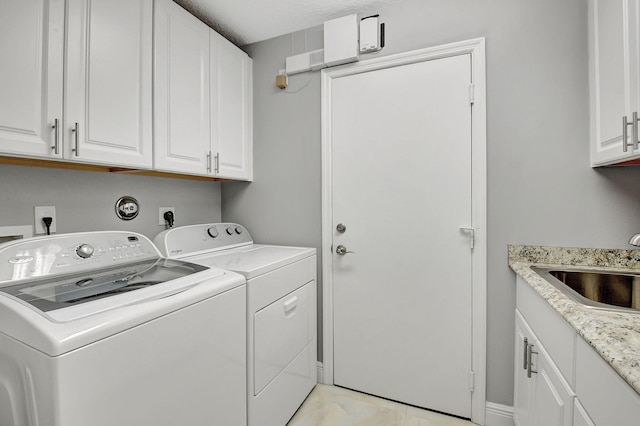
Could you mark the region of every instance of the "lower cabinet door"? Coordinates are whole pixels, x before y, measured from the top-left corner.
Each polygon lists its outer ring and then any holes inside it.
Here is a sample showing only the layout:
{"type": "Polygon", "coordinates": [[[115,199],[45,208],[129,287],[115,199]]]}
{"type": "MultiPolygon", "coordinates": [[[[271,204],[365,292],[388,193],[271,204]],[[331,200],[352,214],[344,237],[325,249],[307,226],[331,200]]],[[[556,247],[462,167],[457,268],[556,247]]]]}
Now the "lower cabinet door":
{"type": "Polygon", "coordinates": [[[533,350],[538,354],[532,354],[535,365],[534,392],[535,410],[533,410],[534,421],[533,424],[537,426],[572,426],[574,393],[562,377],[557,368],[552,362],[545,350],[540,345],[533,350]]]}
{"type": "Polygon", "coordinates": [[[574,409],[573,426],[595,426],[595,423],[591,419],[584,408],[576,397],[574,404],[574,409]]]}
{"type": "Polygon", "coordinates": [[[572,426],[575,394],[529,325],[519,311],[516,311],[515,381],[514,398],[514,423],[518,426],[572,426]]]}
{"type": "Polygon", "coordinates": [[[527,348],[533,333],[526,323],[520,313],[516,310],[516,325],[515,329],[516,333],[515,346],[515,366],[514,375],[515,379],[514,388],[514,422],[516,426],[529,426],[532,424],[531,408],[531,398],[532,394],[531,389],[531,381],[527,376],[527,367],[528,363],[527,354],[527,348]]]}

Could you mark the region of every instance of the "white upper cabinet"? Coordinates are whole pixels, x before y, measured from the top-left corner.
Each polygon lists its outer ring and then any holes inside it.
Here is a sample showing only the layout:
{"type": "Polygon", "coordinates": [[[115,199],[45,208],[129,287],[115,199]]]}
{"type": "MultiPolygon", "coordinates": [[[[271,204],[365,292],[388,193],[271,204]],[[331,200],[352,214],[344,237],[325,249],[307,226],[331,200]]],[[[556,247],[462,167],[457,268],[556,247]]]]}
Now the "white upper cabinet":
{"type": "Polygon", "coordinates": [[[592,166],[597,166],[618,163],[635,159],[640,157],[639,145],[633,141],[635,131],[637,141],[638,123],[633,124],[633,113],[640,113],[639,33],[640,27],[638,20],[640,0],[589,0],[589,50],[591,129],[591,156],[592,166]],[[623,116],[628,118],[626,148],[623,139],[623,116]]]}
{"type": "Polygon", "coordinates": [[[164,171],[201,175],[211,174],[213,160],[210,148],[209,61],[209,28],[171,0],[155,0],[155,18],[154,49],[155,53],[154,110],[154,169],[164,171]]]}
{"type": "Polygon", "coordinates": [[[217,177],[250,181],[253,179],[252,154],[252,61],[247,54],[211,29],[210,35],[211,89],[211,145],[214,156],[214,172],[217,177]]]}
{"type": "Polygon", "coordinates": [[[0,16],[0,56],[3,60],[0,90],[3,95],[0,99],[0,153],[4,154],[140,168],[151,168],[151,110],[152,0],[68,0],[66,21],[67,35],[65,40],[65,0],[27,0],[23,1],[3,1],[0,16]],[[65,45],[67,62],[63,64],[65,45]]]}
{"type": "Polygon", "coordinates": [[[155,124],[154,169],[162,171],[241,180],[252,180],[252,60],[242,51],[170,0],[155,0],[155,30],[154,41],[155,57],[154,120],[155,124]]]}
{"type": "Polygon", "coordinates": [[[63,136],[65,140],[64,158],[86,162],[142,168],[152,168],[152,58],[153,0],[68,0],[67,34],[66,102],[63,136]]]}
{"type": "Polygon", "coordinates": [[[65,37],[65,0],[35,0],[13,1],[3,0],[0,16],[0,55],[2,62],[0,81],[0,149],[2,154],[141,168],[151,168],[152,126],[151,104],[152,50],[152,0],[68,0],[65,37]],[[66,46],[66,65],[62,62],[66,46]]]}
{"type": "Polygon", "coordinates": [[[49,159],[139,169],[251,181],[252,177],[252,61],[246,54],[171,0],[0,0],[0,148],[0,155],[49,159]]]}
{"type": "Polygon", "coordinates": [[[60,133],[62,125],[64,28],[64,0],[1,0],[0,5],[0,57],[2,61],[0,65],[0,145],[0,154],[19,155],[56,158],[62,155],[59,147],[57,156],[55,150],[56,122],[60,133]]]}

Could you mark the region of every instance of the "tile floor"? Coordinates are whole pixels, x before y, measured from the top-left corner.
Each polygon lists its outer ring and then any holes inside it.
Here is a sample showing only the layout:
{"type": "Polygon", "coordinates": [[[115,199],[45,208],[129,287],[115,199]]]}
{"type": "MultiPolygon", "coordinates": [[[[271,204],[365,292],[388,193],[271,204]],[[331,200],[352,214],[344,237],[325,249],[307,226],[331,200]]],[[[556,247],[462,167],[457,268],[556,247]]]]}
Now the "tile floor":
{"type": "Polygon", "coordinates": [[[386,400],[338,387],[318,384],[305,401],[288,424],[288,426],[442,426],[473,426],[472,422],[386,400]]]}

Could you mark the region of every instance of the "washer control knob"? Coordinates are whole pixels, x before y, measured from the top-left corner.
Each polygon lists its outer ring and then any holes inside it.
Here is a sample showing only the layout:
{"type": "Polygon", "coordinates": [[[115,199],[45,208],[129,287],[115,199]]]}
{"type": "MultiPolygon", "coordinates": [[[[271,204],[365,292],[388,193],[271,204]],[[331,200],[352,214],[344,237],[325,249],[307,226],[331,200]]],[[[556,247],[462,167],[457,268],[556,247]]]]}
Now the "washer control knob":
{"type": "Polygon", "coordinates": [[[91,245],[87,244],[83,244],[76,248],[76,254],[80,257],[86,259],[86,258],[90,258],[94,253],[94,249],[91,245]]]}
{"type": "Polygon", "coordinates": [[[226,230],[227,234],[229,235],[233,235],[235,231],[234,230],[232,227],[228,227],[226,230]]]}
{"type": "Polygon", "coordinates": [[[215,227],[211,227],[209,228],[208,228],[207,232],[210,237],[215,238],[219,235],[218,232],[218,231],[215,227]]]}
{"type": "Polygon", "coordinates": [[[234,228],[236,229],[235,230],[236,234],[242,234],[243,231],[241,227],[239,226],[238,226],[234,228]]]}

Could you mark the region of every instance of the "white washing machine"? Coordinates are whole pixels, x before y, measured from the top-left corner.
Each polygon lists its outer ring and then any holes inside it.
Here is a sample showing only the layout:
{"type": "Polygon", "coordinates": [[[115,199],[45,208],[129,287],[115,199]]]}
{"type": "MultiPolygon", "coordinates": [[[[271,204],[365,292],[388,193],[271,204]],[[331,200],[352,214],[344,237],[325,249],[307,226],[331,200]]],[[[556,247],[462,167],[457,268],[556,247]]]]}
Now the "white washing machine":
{"type": "Polygon", "coordinates": [[[316,317],[316,248],[294,247],[254,244],[248,231],[242,226],[232,223],[218,223],[179,227],[162,232],[153,240],[161,252],[169,257],[203,265],[216,267],[240,273],[247,278],[247,340],[248,360],[247,377],[248,425],[253,426],[282,426],[287,423],[317,382],[316,317]]]}
{"type": "Polygon", "coordinates": [[[0,426],[105,426],[246,425],[246,289],[244,276],[227,271],[162,258],[150,240],[141,235],[128,232],[89,232],[18,240],[0,245],[0,426]]]}

